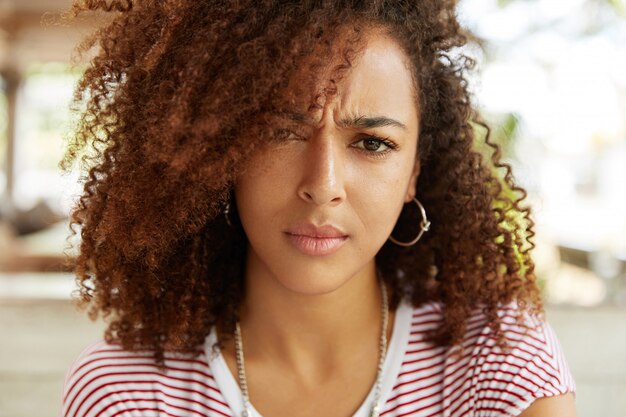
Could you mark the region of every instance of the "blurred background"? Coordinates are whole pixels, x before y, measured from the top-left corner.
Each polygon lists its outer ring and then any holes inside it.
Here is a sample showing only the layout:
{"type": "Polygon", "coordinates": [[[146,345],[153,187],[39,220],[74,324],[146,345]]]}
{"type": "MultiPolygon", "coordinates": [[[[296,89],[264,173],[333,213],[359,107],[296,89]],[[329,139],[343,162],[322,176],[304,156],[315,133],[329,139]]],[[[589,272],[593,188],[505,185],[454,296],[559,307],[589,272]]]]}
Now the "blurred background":
{"type": "MultiPolygon", "coordinates": [[[[547,306],[547,317],[559,336],[578,386],[577,401],[579,417],[624,417],[626,408],[626,0],[461,0],[458,10],[459,19],[482,40],[482,48],[473,47],[460,51],[477,59],[477,71],[470,81],[478,108],[491,125],[493,138],[503,147],[506,160],[513,166],[518,183],[527,189],[537,225],[535,259],[547,306]]],[[[73,121],[68,106],[81,69],[69,66],[72,47],[95,26],[95,19],[83,18],[67,27],[47,23],[51,15],[67,9],[70,0],[0,0],[0,417],[51,416],[58,414],[64,375],[72,360],[85,346],[101,337],[103,322],[91,322],[72,306],[73,275],[62,264],[68,234],[67,215],[80,190],[77,185],[78,173],[62,176],[57,166],[73,121]]]]}

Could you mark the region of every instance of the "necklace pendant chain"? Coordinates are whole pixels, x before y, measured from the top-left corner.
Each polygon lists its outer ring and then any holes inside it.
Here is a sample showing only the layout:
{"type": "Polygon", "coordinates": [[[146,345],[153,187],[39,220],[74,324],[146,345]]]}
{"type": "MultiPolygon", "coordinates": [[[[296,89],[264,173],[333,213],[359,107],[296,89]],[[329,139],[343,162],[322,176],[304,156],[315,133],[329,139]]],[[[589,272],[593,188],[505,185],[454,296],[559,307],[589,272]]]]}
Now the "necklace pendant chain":
{"type": "MultiPolygon", "coordinates": [[[[369,417],[379,417],[381,409],[382,381],[383,369],[387,351],[388,305],[388,299],[387,290],[381,279],[380,284],[382,300],[381,307],[381,315],[382,327],[380,336],[379,351],[379,360],[377,368],[377,374],[374,389],[374,399],[369,417]]],[[[242,395],[243,409],[241,413],[241,417],[252,417],[251,406],[245,373],[245,368],[242,337],[239,322],[235,323],[235,343],[237,368],[239,383],[242,395]]]]}
{"type": "Polygon", "coordinates": [[[241,417],[252,417],[246,378],[245,375],[244,360],[242,339],[240,325],[237,321],[235,332],[236,358],[238,374],[239,383],[242,394],[243,404],[243,409],[241,417]]]}

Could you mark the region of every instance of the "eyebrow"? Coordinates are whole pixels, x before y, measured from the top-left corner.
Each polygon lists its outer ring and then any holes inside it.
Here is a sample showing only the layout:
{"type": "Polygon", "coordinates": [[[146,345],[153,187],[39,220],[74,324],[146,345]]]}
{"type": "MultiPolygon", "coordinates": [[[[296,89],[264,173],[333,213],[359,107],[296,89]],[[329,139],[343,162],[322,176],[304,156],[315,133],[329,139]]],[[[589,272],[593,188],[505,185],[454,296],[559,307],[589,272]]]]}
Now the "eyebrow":
{"type": "Polygon", "coordinates": [[[341,125],[345,127],[364,128],[374,128],[387,126],[391,126],[400,128],[407,131],[406,125],[397,120],[384,116],[357,116],[355,117],[348,117],[341,120],[341,125]]]}
{"type": "MultiPolygon", "coordinates": [[[[370,116],[358,115],[360,116],[346,117],[339,122],[342,127],[357,128],[368,129],[380,127],[391,126],[407,130],[406,125],[399,121],[385,116],[370,116]]],[[[310,119],[306,116],[300,113],[289,111],[284,111],[283,114],[288,117],[288,118],[297,122],[310,122],[310,119]]]]}

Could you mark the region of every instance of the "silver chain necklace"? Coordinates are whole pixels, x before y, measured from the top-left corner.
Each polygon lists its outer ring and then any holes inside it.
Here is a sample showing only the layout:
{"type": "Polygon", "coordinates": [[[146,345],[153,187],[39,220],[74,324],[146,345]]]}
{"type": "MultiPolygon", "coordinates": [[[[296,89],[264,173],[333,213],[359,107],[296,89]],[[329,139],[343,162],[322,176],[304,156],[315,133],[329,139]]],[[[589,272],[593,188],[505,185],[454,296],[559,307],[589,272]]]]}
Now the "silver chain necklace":
{"type": "MultiPolygon", "coordinates": [[[[386,286],[381,282],[380,284],[382,297],[382,305],[381,309],[382,323],[382,327],[379,346],[379,358],[377,370],[377,375],[375,383],[374,399],[370,414],[370,417],[378,417],[381,410],[381,406],[380,401],[382,384],[383,366],[387,351],[387,341],[388,311],[388,300],[386,286]]],[[[235,334],[235,338],[236,358],[239,383],[242,394],[243,410],[240,417],[252,417],[251,406],[245,373],[243,347],[240,325],[236,321],[235,334]]]]}

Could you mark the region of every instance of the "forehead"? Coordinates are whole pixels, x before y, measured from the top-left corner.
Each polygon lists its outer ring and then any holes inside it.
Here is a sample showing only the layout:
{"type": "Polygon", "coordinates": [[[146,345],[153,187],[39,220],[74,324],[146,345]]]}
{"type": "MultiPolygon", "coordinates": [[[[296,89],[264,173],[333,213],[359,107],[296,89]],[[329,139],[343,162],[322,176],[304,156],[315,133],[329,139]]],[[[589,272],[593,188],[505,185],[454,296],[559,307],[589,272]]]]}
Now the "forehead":
{"type": "Polygon", "coordinates": [[[362,30],[362,35],[356,43],[352,43],[349,30],[338,36],[330,49],[320,53],[315,53],[306,59],[290,80],[287,90],[289,110],[299,114],[312,122],[318,120],[326,107],[332,106],[337,116],[344,117],[367,115],[389,116],[399,120],[408,125],[417,124],[418,113],[416,87],[409,59],[396,41],[380,29],[362,30]]]}
{"type": "Polygon", "coordinates": [[[367,37],[361,54],[338,87],[337,99],[340,103],[342,108],[349,112],[353,109],[365,114],[384,114],[391,113],[397,117],[401,117],[407,121],[417,117],[417,109],[416,88],[412,74],[412,69],[407,56],[395,40],[388,36],[380,33],[367,37]]]}

